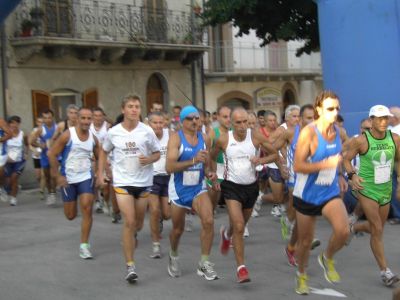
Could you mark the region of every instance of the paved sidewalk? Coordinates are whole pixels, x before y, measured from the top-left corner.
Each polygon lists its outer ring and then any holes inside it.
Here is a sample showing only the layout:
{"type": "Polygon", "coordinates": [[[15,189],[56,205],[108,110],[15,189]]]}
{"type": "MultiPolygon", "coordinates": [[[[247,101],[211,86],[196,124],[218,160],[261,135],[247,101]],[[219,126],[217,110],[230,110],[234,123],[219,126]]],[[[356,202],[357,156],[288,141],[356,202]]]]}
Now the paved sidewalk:
{"type": "MultiPolygon", "coordinates": [[[[64,218],[60,200],[55,208],[46,207],[44,201],[40,201],[38,193],[34,190],[20,192],[18,207],[11,207],[4,203],[0,203],[0,300],[38,299],[42,300],[81,299],[141,299],[145,300],[158,299],[188,299],[193,300],[202,299],[336,299],[336,297],[311,294],[307,296],[297,296],[294,291],[294,279],[295,269],[288,266],[284,252],[284,243],[280,237],[279,221],[269,214],[270,206],[264,204],[260,217],[251,219],[250,224],[250,237],[246,239],[246,261],[252,281],[247,284],[240,285],[236,283],[234,259],[232,250],[227,257],[221,255],[218,250],[220,225],[227,222],[226,214],[222,211],[216,215],[214,245],[211,258],[221,279],[216,281],[208,282],[198,276],[195,272],[199,256],[199,223],[195,217],[194,232],[185,232],[181,240],[180,256],[183,276],[177,279],[169,277],[166,270],[167,264],[168,234],[171,227],[169,222],[165,222],[163,236],[161,243],[164,256],[158,260],[149,258],[151,247],[148,220],[139,236],[139,245],[136,257],[136,262],[139,279],[136,285],[129,285],[124,281],[125,269],[120,241],[121,224],[112,224],[109,217],[94,213],[94,221],[91,242],[95,259],[87,262],[79,258],[80,217],[71,222],[64,218]]],[[[343,282],[335,287],[325,281],[322,270],[316,261],[321,247],[312,252],[309,264],[310,285],[318,290],[331,289],[345,295],[349,299],[391,299],[393,290],[382,285],[379,278],[379,272],[369,246],[369,236],[354,239],[351,245],[342,250],[337,257],[337,269],[341,275],[343,282]]],[[[385,232],[385,244],[388,263],[394,272],[400,273],[399,226],[387,224],[385,232]]],[[[327,223],[321,219],[317,226],[317,235],[322,241],[324,247],[330,231],[327,223]]],[[[323,290],[325,294],[333,291],[323,290]]]]}

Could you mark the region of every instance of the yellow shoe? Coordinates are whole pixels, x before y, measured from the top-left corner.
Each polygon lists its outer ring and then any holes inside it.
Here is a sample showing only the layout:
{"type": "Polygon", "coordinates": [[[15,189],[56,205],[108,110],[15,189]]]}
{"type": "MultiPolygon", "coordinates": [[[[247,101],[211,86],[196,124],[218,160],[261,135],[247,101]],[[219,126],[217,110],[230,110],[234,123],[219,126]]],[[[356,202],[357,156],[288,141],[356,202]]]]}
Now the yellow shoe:
{"type": "Polygon", "coordinates": [[[332,259],[327,259],[323,253],[321,253],[318,257],[318,261],[321,267],[323,268],[325,277],[326,280],[331,283],[339,283],[341,280],[340,276],[336,270],[334,264],[335,266],[335,261],[332,259]]]}
{"type": "Polygon", "coordinates": [[[297,294],[304,295],[308,295],[310,291],[309,292],[308,280],[308,276],[304,273],[302,274],[297,272],[295,281],[296,283],[296,288],[295,290],[297,294]]]}

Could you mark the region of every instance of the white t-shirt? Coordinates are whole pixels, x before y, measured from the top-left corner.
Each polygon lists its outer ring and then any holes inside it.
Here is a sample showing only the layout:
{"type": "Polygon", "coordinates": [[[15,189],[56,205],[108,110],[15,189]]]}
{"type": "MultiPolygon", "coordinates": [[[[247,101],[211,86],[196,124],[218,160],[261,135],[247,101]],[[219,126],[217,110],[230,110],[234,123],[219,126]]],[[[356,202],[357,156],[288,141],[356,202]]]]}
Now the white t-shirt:
{"type": "Polygon", "coordinates": [[[153,182],[153,164],[141,166],[138,158],[140,155],[149,156],[153,153],[160,151],[160,145],[158,140],[152,129],[141,122],[139,122],[137,126],[131,131],[126,130],[121,123],[109,129],[103,143],[103,149],[108,152],[112,151],[113,159],[112,167],[113,179],[113,185],[117,187],[125,186],[144,187],[152,186],[153,182]]]}
{"type": "Polygon", "coordinates": [[[154,164],[154,175],[168,175],[166,171],[166,156],[167,148],[169,137],[169,130],[164,128],[163,131],[163,135],[161,139],[159,140],[160,146],[160,159],[156,162],[154,164]]]}
{"type": "Polygon", "coordinates": [[[397,125],[389,128],[392,132],[398,134],[396,135],[400,135],[400,124],[397,125]]]}

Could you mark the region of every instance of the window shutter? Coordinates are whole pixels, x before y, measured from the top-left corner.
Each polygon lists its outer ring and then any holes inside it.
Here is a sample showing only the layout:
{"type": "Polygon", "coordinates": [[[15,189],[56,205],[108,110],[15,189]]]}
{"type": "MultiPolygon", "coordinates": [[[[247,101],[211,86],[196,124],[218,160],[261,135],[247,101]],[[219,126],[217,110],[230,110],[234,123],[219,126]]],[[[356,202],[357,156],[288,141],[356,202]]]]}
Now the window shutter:
{"type": "Polygon", "coordinates": [[[89,108],[91,109],[98,106],[98,92],[96,88],[85,90],[82,96],[82,101],[83,107],[89,108]]]}
{"type": "Polygon", "coordinates": [[[36,90],[32,90],[32,102],[33,120],[34,127],[36,118],[40,116],[43,111],[50,108],[51,106],[51,95],[48,93],[44,91],[36,90]]]}

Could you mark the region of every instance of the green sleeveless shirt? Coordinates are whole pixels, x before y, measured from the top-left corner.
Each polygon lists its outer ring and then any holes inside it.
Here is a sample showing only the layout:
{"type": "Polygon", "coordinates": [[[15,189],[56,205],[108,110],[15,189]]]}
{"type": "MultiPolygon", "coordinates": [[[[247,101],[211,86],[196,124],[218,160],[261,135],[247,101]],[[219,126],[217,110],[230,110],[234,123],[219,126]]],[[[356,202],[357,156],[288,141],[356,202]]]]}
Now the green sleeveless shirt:
{"type": "Polygon", "coordinates": [[[373,200],[377,201],[380,206],[390,203],[392,190],[392,177],[394,165],[394,161],[396,150],[396,146],[390,131],[387,130],[384,139],[375,139],[368,130],[364,133],[368,141],[368,150],[365,154],[360,154],[360,167],[358,176],[359,176],[364,180],[363,184],[363,189],[358,192],[364,196],[373,200]]]}

